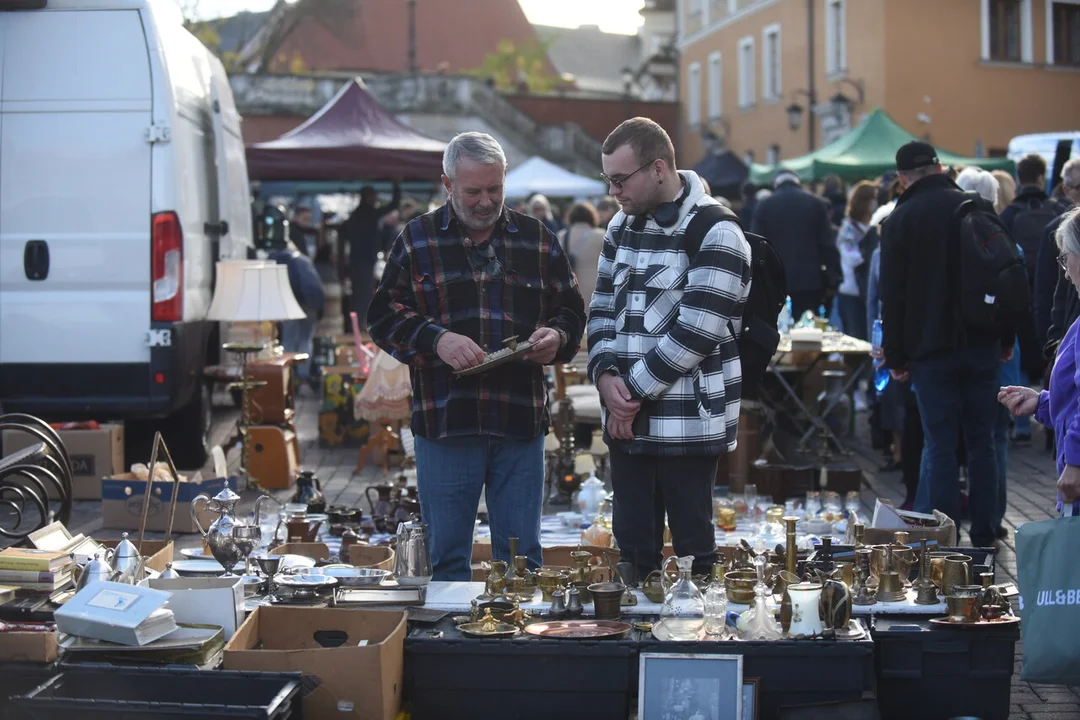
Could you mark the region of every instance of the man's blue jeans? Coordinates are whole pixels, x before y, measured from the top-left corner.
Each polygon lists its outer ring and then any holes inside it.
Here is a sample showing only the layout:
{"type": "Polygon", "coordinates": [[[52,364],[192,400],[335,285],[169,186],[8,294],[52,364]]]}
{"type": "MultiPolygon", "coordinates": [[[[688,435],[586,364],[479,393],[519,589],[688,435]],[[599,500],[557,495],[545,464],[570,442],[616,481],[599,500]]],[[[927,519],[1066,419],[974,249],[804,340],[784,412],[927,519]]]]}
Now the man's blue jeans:
{"type": "Polygon", "coordinates": [[[476,515],[481,492],[485,490],[491,533],[493,559],[509,560],[509,537],[519,537],[519,554],[528,556],[530,568],[535,569],[543,565],[539,538],[544,486],[544,435],[526,440],[485,436],[456,437],[434,440],[417,436],[415,440],[418,486],[423,520],[428,526],[429,549],[434,573],[433,579],[439,581],[472,581],[471,556],[476,515]]]}
{"type": "Polygon", "coordinates": [[[959,434],[962,428],[968,457],[970,536],[975,546],[989,546],[995,539],[994,518],[998,501],[998,470],[994,442],[994,427],[997,416],[1000,363],[1000,350],[995,342],[968,345],[962,349],[912,364],[911,374],[923,423],[925,440],[922,471],[914,508],[918,512],[929,513],[935,509],[945,513],[960,526],[961,510],[957,450],[959,434]]]}
{"type": "Polygon", "coordinates": [[[281,342],[285,352],[305,353],[309,355],[309,359],[297,364],[297,374],[303,380],[309,380],[311,373],[311,362],[310,357],[313,347],[313,340],[317,324],[314,312],[308,311],[308,317],[299,319],[281,322],[281,342]]]}

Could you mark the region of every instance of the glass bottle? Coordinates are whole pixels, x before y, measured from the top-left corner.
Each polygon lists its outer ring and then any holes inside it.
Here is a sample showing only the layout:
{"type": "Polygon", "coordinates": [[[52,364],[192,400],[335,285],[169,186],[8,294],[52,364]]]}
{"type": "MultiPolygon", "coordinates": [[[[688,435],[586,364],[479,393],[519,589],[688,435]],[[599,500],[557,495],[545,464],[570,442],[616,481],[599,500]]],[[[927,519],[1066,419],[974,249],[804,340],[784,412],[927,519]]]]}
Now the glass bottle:
{"type": "Polygon", "coordinates": [[[673,561],[677,562],[679,573],[678,580],[667,590],[661,612],[661,621],[672,640],[697,640],[705,622],[704,598],[701,592],[693,583],[691,579],[693,556],[688,555],[679,558],[671,557],[667,558],[662,569],[662,576],[666,577],[668,564],[673,561]]]}
{"type": "Polygon", "coordinates": [[[782,632],[767,604],[768,589],[764,582],[764,558],[759,556],[755,560],[755,567],[758,577],[758,581],[754,588],[755,596],[754,601],[750,608],[741,614],[737,623],[737,629],[741,640],[776,640],[782,638],[782,632]]]}
{"type": "Polygon", "coordinates": [[[724,567],[722,563],[715,563],[712,569],[712,578],[704,594],[705,631],[708,636],[722,637],[725,633],[727,606],[726,590],[724,582],[724,567]]]}

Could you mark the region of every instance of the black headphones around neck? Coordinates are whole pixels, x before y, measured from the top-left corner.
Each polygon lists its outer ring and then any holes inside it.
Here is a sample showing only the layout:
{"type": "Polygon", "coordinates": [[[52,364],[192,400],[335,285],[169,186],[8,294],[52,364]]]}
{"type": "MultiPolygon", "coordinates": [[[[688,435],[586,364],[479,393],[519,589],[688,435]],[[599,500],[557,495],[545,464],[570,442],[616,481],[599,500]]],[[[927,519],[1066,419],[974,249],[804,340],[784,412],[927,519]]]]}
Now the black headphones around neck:
{"type": "Polygon", "coordinates": [[[657,206],[651,214],[654,221],[662,228],[670,228],[678,223],[680,216],[681,204],[687,199],[690,189],[689,184],[680,177],[680,181],[683,187],[682,191],[675,201],[666,201],[657,206]]]}

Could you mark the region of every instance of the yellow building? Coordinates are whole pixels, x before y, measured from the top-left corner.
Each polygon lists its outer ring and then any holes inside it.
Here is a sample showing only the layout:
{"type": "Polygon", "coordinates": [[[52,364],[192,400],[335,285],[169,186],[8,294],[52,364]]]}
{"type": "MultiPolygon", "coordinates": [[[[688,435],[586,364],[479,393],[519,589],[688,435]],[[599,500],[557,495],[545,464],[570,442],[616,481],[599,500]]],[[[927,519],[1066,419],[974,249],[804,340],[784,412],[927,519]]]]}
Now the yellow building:
{"type": "Polygon", "coordinates": [[[1011,137],[1027,133],[1080,129],[1080,0],[679,0],[677,10],[681,81],[682,124],[679,153],[682,164],[693,164],[717,143],[757,162],[769,163],[803,154],[834,139],[876,106],[883,108],[904,128],[949,151],[964,155],[1004,155],[1011,137]]]}

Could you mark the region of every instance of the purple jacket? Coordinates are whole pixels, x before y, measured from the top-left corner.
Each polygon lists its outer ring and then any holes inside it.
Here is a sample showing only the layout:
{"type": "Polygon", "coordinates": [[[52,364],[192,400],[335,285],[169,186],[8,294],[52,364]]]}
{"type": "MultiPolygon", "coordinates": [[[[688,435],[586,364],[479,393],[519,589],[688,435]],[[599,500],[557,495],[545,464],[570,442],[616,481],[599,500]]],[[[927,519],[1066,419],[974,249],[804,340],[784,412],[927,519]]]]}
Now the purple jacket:
{"type": "Polygon", "coordinates": [[[1057,469],[1060,476],[1066,465],[1080,466],[1080,379],[1078,358],[1080,351],[1077,341],[1079,322],[1074,322],[1069,328],[1059,347],[1051,375],[1050,388],[1040,393],[1038,406],[1034,418],[1039,423],[1054,430],[1057,450],[1057,469]]]}

